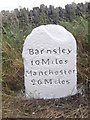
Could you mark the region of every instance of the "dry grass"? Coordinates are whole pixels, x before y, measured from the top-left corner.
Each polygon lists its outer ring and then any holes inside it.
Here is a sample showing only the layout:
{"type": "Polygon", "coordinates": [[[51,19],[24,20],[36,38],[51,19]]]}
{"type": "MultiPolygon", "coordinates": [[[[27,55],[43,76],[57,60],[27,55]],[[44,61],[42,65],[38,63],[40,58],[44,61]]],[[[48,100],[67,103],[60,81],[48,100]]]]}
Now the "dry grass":
{"type": "MultiPolygon", "coordinates": [[[[23,71],[23,64],[21,55],[22,51],[23,43],[25,39],[25,37],[32,29],[32,27],[30,28],[31,25],[28,24],[29,28],[27,30],[25,26],[23,24],[22,28],[25,28],[26,32],[24,34],[23,29],[21,30],[19,24],[18,26],[18,22],[22,22],[17,18],[9,20],[5,19],[6,18],[4,15],[3,24],[3,38],[2,55],[3,59],[2,60],[2,81],[3,89],[2,112],[3,118],[51,118],[88,118],[88,113],[89,115],[88,108],[88,101],[87,94],[83,93],[82,95],[78,94],[72,97],[69,97],[64,99],[60,99],[44,100],[43,99],[39,100],[34,100],[36,99],[31,100],[27,100],[22,96],[17,94],[23,87],[24,80],[23,77],[24,72],[23,71]],[[16,19],[16,24],[15,22],[16,19]]],[[[78,17],[77,19],[71,22],[60,22],[60,24],[72,32],[75,37],[77,42],[78,52],[77,60],[78,60],[77,66],[78,70],[78,80],[79,84],[81,82],[85,83],[90,77],[90,68],[89,63],[90,57],[88,54],[90,49],[89,48],[89,43],[88,36],[90,32],[89,30],[88,32],[88,22],[90,23],[87,19],[85,19],[82,17],[78,17]]]]}
{"type": "Polygon", "coordinates": [[[35,99],[27,100],[24,96],[18,95],[19,96],[14,95],[16,96],[8,95],[4,94],[3,97],[3,99],[2,106],[3,104],[2,113],[3,118],[88,118],[88,99],[86,94],[84,92],[82,95],[80,94],[75,95],[71,97],[64,98],[58,99],[45,100],[43,99],[35,99]]]}

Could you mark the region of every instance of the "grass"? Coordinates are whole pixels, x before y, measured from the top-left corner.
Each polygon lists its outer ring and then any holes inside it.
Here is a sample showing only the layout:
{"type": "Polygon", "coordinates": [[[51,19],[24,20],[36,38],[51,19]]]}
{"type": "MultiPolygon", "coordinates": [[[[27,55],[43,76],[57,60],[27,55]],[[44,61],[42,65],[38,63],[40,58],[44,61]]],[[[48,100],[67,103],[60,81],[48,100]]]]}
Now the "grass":
{"type": "MultiPolygon", "coordinates": [[[[2,99],[2,106],[3,104],[2,113],[3,117],[8,118],[6,117],[12,118],[10,117],[16,118],[20,117],[25,118],[31,117],[32,118],[64,118],[87,118],[88,116],[88,101],[87,94],[85,93],[68,98],[63,99],[41,100],[26,100],[24,96],[21,95],[21,90],[23,90],[24,86],[24,73],[22,57],[22,50],[24,41],[27,35],[31,32],[32,28],[32,25],[23,26],[22,25],[22,30],[19,25],[19,21],[16,18],[9,21],[4,21],[3,24],[3,28],[2,51],[2,90],[3,94],[2,99]],[[23,30],[24,27],[25,30],[23,30]]],[[[60,22],[60,25],[64,26],[65,28],[71,32],[72,32],[75,37],[77,42],[78,52],[77,60],[78,60],[77,66],[78,70],[78,83],[83,83],[86,90],[87,88],[86,81],[89,80],[89,68],[90,70],[89,64],[90,56],[87,54],[90,52],[89,43],[90,42],[88,28],[88,20],[82,17],[78,17],[73,21],[71,22],[67,21],[69,22],[64,21],[60,22]]],[[[42,24],[43,20],[39,22],[42,24]]],[[[46,21],[45,19],[45,23],[46,25],[46,21]]],[[[42,19],[44,18],[39,18],[42,19]]]]}
{"type": "Polygon", "coordinates": [[[88,118],[88,102],[87,97],[85,93],[81,94],[83,95],[79,94],[78,94],[74,96],[65,98],[57,99],[46,100],[42,99],[34,99],[28,100],[23,96],[17,95],[19,96],[17,96],[13,94],[13,96],[8,95],[4,94],[3,95],[3,105],[2,114],[3,118],[8,118],[6,117],[11,118],[88,118]]]}
{"type": "MultiPolygon", "coordinates": [[[[16,25],[12,20],[10,25],[10,22],[8,25],[5,23],[4,22],[3,29],[3,35],[2,56],[2,73],[3,81],[4,83],[11,82],[12,85],[12,82],[14,86],[14,81],[16,84],[16,80],[18,84],[18,81],[22,84],[23,80],[23,66],[22,55],[23,44],[27,33],[20,29],[20,28],[16,20],[16,25]],[[12,24],[13,22],[14,24],[14,25],[12,24]],[[22,80],[20,80],[18,79],[22,79],[22,80]]],[[[84,82],[88,79],[89,70],[88,61],[90,58],[88,55],[89,51],[89,45],[88,45],[90,40],[88,38],[88,20],[84,18],[80,17],[79,17],[72,22],[60,22],[60,25],[64,26],[65,28],[71,32],[75,36],[77,43],[78,54],[77,58],[78,62],[77,64],[78,72],[78,82],[84,82]]],[[[29,31],[31,32],[31,26],[29,29],[29,26],[26,30],[28,35],[29,31]]],[[[10,89],[10,86],[9,87],[10,89]]]]}

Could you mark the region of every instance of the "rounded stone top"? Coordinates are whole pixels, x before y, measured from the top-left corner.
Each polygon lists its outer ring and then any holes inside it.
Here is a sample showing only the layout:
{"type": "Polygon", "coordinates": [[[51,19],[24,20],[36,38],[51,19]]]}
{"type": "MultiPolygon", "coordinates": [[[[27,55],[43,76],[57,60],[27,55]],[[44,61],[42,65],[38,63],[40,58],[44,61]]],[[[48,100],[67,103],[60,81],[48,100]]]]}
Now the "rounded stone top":
{"type": "Polygon", "coordinates": [[[42,25],[32,30],[32,31],[27,37],[25,41],[24,45],[27,43],[29,43],[30,39],[34,39],[34,38],[38,39],[44,37],[45,36],[46,38],[46,36],[51,39],[57,41],[55,42],[60,42],[58,43],[63,42],[69,41],[67,42],[72,42],[73,39],[74,43],[76,42],[76,41],[73,35],[67,30],[62,26],[53,24],[49,24],[47,25],[42,25]]]}

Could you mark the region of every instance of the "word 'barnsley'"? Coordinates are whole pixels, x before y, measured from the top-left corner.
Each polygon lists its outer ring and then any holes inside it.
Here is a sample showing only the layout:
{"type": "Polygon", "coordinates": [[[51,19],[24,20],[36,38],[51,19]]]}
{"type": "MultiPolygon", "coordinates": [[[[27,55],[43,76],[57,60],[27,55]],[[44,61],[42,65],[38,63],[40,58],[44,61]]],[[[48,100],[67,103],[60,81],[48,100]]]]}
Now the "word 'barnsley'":
{"type": "Polygon", "coordinates": [[[48,49],[40,49],[42,50],[38,49],[27,49],[29,50],[29,54],[32,55],[36,54],[35,55],[41,54],[45,54],[43,53],[48,54],[70,54],[72,50],[71,49],[67,49],[63,48],[63,49],[59,47],[58,49],[52,49],[54,50],[48,49]]]}

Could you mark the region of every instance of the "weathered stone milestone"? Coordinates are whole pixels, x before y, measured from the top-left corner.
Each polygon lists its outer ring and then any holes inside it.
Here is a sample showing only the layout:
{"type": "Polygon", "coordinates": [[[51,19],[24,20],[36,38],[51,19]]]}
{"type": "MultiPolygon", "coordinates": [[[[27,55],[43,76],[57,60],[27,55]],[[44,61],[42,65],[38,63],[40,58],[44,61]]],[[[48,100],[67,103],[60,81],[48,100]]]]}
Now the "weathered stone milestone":
{"type": "Polygon", "coordinates": [[[43,25],[36,28],[32,31],[30,35],[28,35],[23,46],[23,52],[22,54],[24,62],[24,73],[25,89],[26,97],[29,98],[43,98],[47,99],[56,98],[66,97],[67,96],[76,94],[77,90],[77,72],[76,65],[77,59],[76,61],[77,54],[77,50],[76,41],[73,35],[63,27],[58,25],[43,25]]]}

